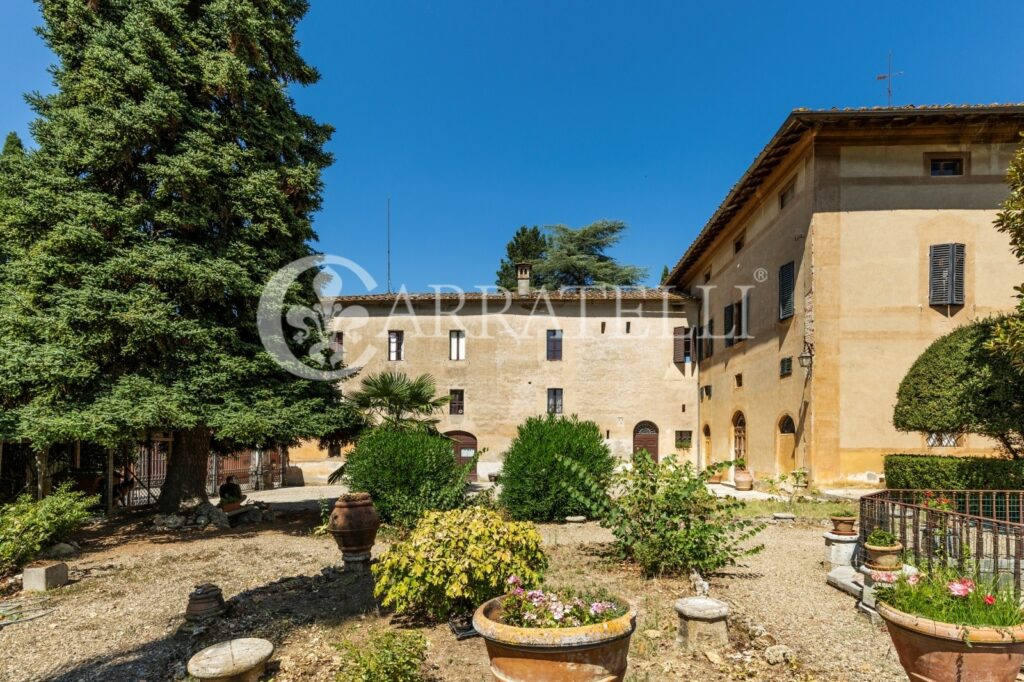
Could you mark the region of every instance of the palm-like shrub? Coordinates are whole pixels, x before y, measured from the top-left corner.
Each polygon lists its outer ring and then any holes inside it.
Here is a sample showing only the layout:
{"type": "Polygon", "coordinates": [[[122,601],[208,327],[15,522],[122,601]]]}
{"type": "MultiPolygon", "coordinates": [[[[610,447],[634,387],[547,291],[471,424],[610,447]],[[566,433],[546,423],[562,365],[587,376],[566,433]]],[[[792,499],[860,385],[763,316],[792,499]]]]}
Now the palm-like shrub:
{"type": "Polygon", "coordinates": [[[344,479],[352,491],[371,493],[382,520],[407,526],[412,525],[425,511],[454,509],[463,505],[466,495],[466,476],[476,459],[462,466],[455,459],[452,441],[446,437],[421,431],[404,431],[379,427],[365,433],[348,456],[344,479]]]}
{"type": "Polygon", "coordinates": [[[427,373],[414,378],[399,372],[382,372],[368,376],[362,380],[361,389],[349,396],[349,402],[373,423],[392,429],[431,427],[438,421],[434,416],[449,400],[448,396],[437,397],[435,379],[427,373]]]}
{"type": "Polygon", "coordinates": [[[594,481],[602,483],[607,481],[615,467],[616,460],[604,442],[599,427],[593,422],[580,420],[575,416],[568,418],[549,415],[545,418],[531,417],[519,426],[517,434],[505,455],[503,468],[500,477],[502,488],[499,500],[513,518],[536,521],[549,521],[562,520],[567,516],[586,514],[590,511],[586,502],[565,494],[560,483],[574,474],[565,463],[574,463],[594,481]]]}

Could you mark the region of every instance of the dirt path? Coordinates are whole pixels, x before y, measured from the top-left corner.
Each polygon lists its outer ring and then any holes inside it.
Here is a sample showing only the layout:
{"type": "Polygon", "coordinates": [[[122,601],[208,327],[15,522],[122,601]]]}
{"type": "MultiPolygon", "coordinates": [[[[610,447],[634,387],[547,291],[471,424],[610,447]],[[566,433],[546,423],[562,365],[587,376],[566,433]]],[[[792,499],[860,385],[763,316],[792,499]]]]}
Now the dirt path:
{"type": "MultiPolygon", "coordinates": [[[[340,554],[330,539],[310,537],[315,514],[286,514],[277,524],[238,531],[156,534],[137,524],[85,541],[85,555],[70,562],[74,584],[48,595],[55,612],[44,618],[0,630],[0,682],[55,680],[59,682],[152,682],[184,678],[184,663],[197,649],[233,636],[261,636],[275,642],[274,682],[333,680],[343,661],[335,645],[344,639],[360,640],[375,628],[402,625],[374,608],[371,582],[333,571],[340,554]],[[181,617],[192,586],[209,581],[217,583],[229,599],[230,615],[202,628],[190,625],[181,617]]],[[[631,646],[630,681],[755,679],[759,680],[886,681],[903,679],[884,634],[855,614],[853,600],[824,585],[822,532],[817,527],[770,527],[763,536],[768,550],[751,560],[749,566],[713,580],[712,594],[733,603],[737,626],[733,628],[735,651],[714,663],[702,654],[682,654],[674,643],[676,619],[672,604],[691,590],[687,580],[646,580],[608,556],[607,532],[591,524],[583,526],[541,526],[550,560],[549,584],[603,586],[637,603],[640,614],[631,646]],[[765,664],[762,649],[775,641],[792,647],[799,658],[793,666],[765,664]],[[740,620],[762,624],[770,634],[752,643],[740,620]]],[[[444,625],[423,629],[430,643],[428,662],[437,680],[469,682],[488,679],[486,654],[479,638],[456,643],[444,625]]]]}

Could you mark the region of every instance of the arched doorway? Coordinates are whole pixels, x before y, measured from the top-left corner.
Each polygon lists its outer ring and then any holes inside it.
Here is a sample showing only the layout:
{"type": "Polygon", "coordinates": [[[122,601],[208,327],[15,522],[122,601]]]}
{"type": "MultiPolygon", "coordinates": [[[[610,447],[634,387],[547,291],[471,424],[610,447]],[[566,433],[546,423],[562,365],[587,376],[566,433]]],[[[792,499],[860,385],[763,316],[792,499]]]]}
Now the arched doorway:
{"type": "Polygon", "coordinates": [[[746,460],[747,452],[746,424],[744,416],[742,412],[736,412],[732,421],[732,460],[746,460]]]}
{"type": "Polygon", "coordinates": [[[778,431],[776,437],[776,456],[778,475],[788,475],[796,469],[796,446],[795,423],[791,416],[783,415],[778,424],[778,431]]]}
{"type": "MultiPolygon", "coordinates": [[[[709,425],[705,424],[702,431],[703,437],[703,446],[702,450],[704,461],[704,466],[708,467],[714,464],[714,458],[712,452],[712,445],[711,430],[709,425]]],[[[721,472],[716,472],[708,481],[717,483],[721,481],[722,476],[721,472]]]]}
{"type": "Polygon", "coordinates": [[[641,421],[635,426],[633,434],[633,454],[644,448],[651,456],[654,462],[658,462],[658,435],[659,433],[658,428],[653,422],[647,421],[641,421]]]}
{"type": "MultiPolygon", "coordinates": [[[[462,431],[451,431],[443,434],[452,440],[453,444],[453,450],[456,460],[460,466],[467,464],[473,458],[477,451],[477,439],[473,434],[462,431]]],[[[477,467],[475,463],[467,475],[467,480],[474,482],[478,481],[477,472],[477,467]]]]}

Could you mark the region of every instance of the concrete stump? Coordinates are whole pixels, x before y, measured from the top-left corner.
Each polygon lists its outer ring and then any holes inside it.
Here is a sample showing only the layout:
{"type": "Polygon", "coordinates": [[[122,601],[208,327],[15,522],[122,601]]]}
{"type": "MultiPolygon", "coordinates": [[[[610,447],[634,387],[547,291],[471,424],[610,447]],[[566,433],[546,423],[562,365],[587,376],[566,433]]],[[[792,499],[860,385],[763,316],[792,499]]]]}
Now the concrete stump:
{"type": "Polygon", "coordinates": [[[220,643],[203,649],[190,659],[187,668],[189,674],[200,680],[215,682],[256,682],[265,670],[266,663],[274,651],[270,641],[256,638],[243,638],[220,643]]]}
{"type": "Polygon", "coordinates": [[[43,592],[67,584],[69,579],[67,563],[62,562],[32,565],[24,568],[22,578],[24,591],[33,592],[43,592]]]}
{"type": "Polygon", "coordinates": [[[826,532],[823,536],[825,540],[825,562],[833,568],[842,566],[849,567],[853,565],[853,560],[859,539],[858,535],[849,536],[836,534],[831,532],[826,532]]]}
{"type": "Polygon", "coordinates": [[[677,600],[675,606],[679,619],[677,642],[690,651],[699,651],[720,649],[728,646],[728,636],[727,619],[729,611],[728,605],[721,601],[707,597],[690,597],[677,600]]]}

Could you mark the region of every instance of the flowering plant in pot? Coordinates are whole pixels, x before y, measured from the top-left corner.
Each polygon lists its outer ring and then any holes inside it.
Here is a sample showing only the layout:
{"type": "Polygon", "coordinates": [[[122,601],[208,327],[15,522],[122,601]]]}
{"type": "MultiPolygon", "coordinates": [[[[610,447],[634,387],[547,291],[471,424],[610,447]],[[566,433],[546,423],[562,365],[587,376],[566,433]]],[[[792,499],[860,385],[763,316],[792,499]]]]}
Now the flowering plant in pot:
{"type": "Polygon", "coordinates": [[[865,563],[870,569],[878,571],[898,571],[902,566],[902,562],[900,557],[903,547],[894,534],[881,528],[875,528],[868,536],[864,544],[867,556],[865,563]]]}
{"type": "Polygon", "coordinates": [[[626,600],[598,592],[591,593],[572,590],[555,591],[540,589],[526,590],[520,577],[513,575],[508,578],[509,593],[486,602],[478,608],[473,617],[474,628],[485,640],[494,679],[513,681],[563,679],[584,682],[622,680],[626,672],[629,641],[635,628],[636,610],[626,600]]]}
{"type": "Polygon", "coordinates": [[[1012,589],[1001,588],[994,580],[983,580],[965,575],[950,567],[938,567],[928,575],[893,573],[874,574],[877,611],[885,621],[901,663],[911,680],[989,680],[993,682],[1011,682],[1016,679],[1024,659],[1024,613],[1012,589]]]}
{"type": "Polygon", "coordinates": [[[830,516],[830,520],[833,525],[832,533],[838,535],[850,536],[855,535],[854,526],[857,516],[856,512],[851,506],[845,505],[836,510],[836,513],[830,516]]]}

